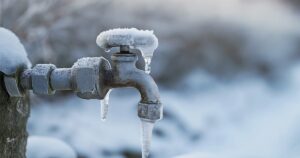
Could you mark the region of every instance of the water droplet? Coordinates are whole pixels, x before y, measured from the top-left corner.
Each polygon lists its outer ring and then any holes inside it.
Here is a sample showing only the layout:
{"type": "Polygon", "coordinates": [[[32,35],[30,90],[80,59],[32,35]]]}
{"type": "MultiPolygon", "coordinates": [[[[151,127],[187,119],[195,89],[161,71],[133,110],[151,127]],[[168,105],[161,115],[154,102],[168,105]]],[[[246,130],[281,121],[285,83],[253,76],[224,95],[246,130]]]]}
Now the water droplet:
{"type": "Polygon", "coordinates": [[[142,158],[148,158],[148,157],[150,153],[151,143],[152,137],[152,133],[154,126],[154,122],[147,121],[145,120],[140,120],[142,121],[141,124],[141,129],[142,135],[141,139],[142,147],[142,158]]]}
{"type": "Polygon", "coordinates": [[[109,90],[104,98],[105,99],[100,100],[101,108],[101,119],[104,123],[106,121],[108,113],[109,103],[109,98],[111,90],[109,90]]]}

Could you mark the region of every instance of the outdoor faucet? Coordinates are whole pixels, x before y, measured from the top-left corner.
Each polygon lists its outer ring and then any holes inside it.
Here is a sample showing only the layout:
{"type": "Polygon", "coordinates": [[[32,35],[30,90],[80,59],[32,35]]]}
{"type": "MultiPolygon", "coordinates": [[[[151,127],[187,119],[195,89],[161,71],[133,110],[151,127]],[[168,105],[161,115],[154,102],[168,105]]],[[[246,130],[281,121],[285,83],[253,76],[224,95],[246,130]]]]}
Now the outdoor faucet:
{"type": "Polygon", "coordinates": [[[111,30],[101,33],[97,39],[97,43],[101,48],[105,44],[105,49],[109,49],[113,47],[119,47],[120,51],[111,55],[112,62],[110,65],[109,61],[102,57],[89,57],[80,59],[70,68],[56,68],[56,66],[52,64],[38,64],[31,69],[26,69],[19,72],[14,76],[5,76],[4,79],[7,91],[12,97],[22,97],[24,90],[33,90],[34,94],[51,95],[58,91],[67,90],[75,92],[78,97],[85,99],[104,99],[109,93],[110,89],[124,87],[135,87],[140,93],[141,99],[138,105],[138,116],[143,120],[151,122],[154,122],[162,118],[162,106],[160,100],[158,87],[153,79],[146,70],[144,71],[136,68],[136,62],[138,58],[137,54],[131,52],[130,49],[135,48],[141,50],[142,54],[147,54],[147,57],[152,57],[154,49],[157,47],[157,40],[153,33],[148,31],[140,31],[136,29],[128,29],[123,32],[121,31],[125,29],[117,29],[117,31],[110,32],[111,30]]]}
{"type": "Polygon", "coordinates": [[[8,93],[11,97],[23,97],[25,90],[33,90],[34,94],[51,95],[58,91],[63,91],[67,90],[75,92],[78,97],[85,99],[92,99],[107,100],[103,103],[107,106],[101,107],[103,114],[106,115],[108,103],[107,99],[112,88],[129,87],[136,88],[140,93],[141,99],[138,105],[138,115],[142,121],[143,137],[143,158],[148,156],[152,134],[152,130],[154,123],[162,118],[163,110],[160,99],[158,87],[153,79],[150,75],[150,64],[153,53],[158,45],[158,41],[152,31],[142,30],[138,30],[134,29],[116,29],[103,32],[97,37],[97,44],[103,49],[108,50],[113,47],[118,47],[120,51],[111,55],[112,64],[106,59],[102,57],[88,57],[79,59],[71,68],[58,68],[52,64],[38,64],[31,68],[20,68],[14,75],[5,75],[4,80],[5,86],[8,93]],[[140,50],[145,61],[145,71],[137,68],[136,65],[138,58],[137,54],[133,53],[130,49],[136,49],[140,50]]]}

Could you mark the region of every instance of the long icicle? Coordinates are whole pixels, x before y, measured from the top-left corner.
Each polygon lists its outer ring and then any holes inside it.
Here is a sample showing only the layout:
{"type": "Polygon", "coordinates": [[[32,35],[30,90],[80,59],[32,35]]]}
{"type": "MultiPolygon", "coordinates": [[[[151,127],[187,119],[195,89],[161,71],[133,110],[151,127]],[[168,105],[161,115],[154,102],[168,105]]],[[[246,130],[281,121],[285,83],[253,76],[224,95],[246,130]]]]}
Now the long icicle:
{"type": "Polygon", "coordinates": [[[144,57],[145,63],[145,72],[148,74],[150,74],[151,70],[151,57],[144,57]]]}
{"type": "Polygon", "coordinates": [[[151,144],[152,138],[152,133],[154,126],[154,122],[144,121],[146,120],[140,120],[142,121],[141,124],[141,130],[142,134],[141,132],[142,137],[141,135],[142,151],[142,158],[148,158],[150,153],[151,144]]]}
{"type": "Polygon", "coordinates": [[[106,121],[108,113],[109,105],[109,97],[111,92],[111,88],[107,93],[105,97],[103,98],[105,99],[100,100],[101,108],[101,119],[104,123],[106,121]]]}

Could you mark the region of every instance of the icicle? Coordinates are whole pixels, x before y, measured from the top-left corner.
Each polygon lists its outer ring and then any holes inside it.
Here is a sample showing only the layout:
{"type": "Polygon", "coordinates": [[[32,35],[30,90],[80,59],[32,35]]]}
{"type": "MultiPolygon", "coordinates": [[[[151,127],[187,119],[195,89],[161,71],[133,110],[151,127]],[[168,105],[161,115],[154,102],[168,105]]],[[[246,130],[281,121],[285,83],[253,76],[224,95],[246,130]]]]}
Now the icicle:
{"type": "Polygon", "coordinates": [[[142,147],[142,158],[148,158],[149,154],[150,154],[150,150],[152,137],[152,133],[154,126],[154,122],[144,121],[146,120],[140,120],[142,121],[141,124],[141,129],[142,135],[141,139],[142,147]]]}
{"type": "Polygon", "coordinates": [[[148,74],[150,74],[151,70],[151,57],[144,57],[145,63],[145,72],[148,74]]]}
{"type": "Polygon", "coordinates": [[[106,121],[108,113],[109,103],[109,98],[111,90],[109,90],[104,98],[105,99],[100,100],[101,108],[101,119],[104,123],[106,121]]]}

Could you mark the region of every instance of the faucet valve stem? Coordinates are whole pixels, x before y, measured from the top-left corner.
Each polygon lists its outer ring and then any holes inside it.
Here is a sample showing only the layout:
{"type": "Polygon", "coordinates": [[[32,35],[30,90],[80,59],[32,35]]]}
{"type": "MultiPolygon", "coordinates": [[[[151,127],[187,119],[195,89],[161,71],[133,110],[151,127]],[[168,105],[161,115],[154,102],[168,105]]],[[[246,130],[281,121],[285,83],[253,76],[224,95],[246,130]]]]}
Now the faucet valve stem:
{"type": "Polygon", "coordinates": [[[130,47],[127,45],[121,45],[120,48],[120,53],[124,53],[125,54],[130,53],[130,47]]]}

